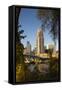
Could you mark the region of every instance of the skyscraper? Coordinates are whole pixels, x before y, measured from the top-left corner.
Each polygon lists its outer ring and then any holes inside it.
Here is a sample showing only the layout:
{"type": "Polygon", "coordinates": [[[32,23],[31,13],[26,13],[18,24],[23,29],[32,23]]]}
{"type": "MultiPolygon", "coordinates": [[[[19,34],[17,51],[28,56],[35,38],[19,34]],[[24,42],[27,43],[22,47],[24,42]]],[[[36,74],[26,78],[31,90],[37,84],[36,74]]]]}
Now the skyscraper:
{"type": "Polygon", "coordinates": [[[29,41],[27,41],[27,44],[25,48],[24,49],[24,54],[29,54],[30,56],[31,52],[31,45],[29,41]]]}
{"type": "Polygon", "coordinates": [[[27,48],[26,46],[27,50],[27,54],[31,54],[31,45],[29,41],[27,41],[27,48]]]}
{"type": "Polygon", "coordinates": [[[43,31],[40,27],[37,32],[36,39],[36,44],[37,54],[40,54],[44,52],[44,38],[43,31]]]}

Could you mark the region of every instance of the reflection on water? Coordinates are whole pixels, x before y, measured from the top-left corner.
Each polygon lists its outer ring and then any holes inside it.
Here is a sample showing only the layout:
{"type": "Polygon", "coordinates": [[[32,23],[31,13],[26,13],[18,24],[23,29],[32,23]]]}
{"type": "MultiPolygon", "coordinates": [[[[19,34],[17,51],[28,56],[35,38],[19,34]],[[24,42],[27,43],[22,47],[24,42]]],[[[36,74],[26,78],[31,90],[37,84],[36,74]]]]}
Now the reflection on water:
{"type": "Polygon", "coordinates": [[[37,70],[38,72],[43,74],[47,74],[49,71],[49,60],[44,60],[36,59],[32,59],[32,57],[30,61],[29,59],[31,58],[26,58],[24,59],[26,60],[25,63],[27,65],[27,69],[31,72],[35,72],[37,68],[37,70]]]}
{"type": "Polygon", "coordinates": [[[19,82],[29,81],[40,80],[58,80],[58,60],[57,59],[55,60],[49,60],[41,61],[37,60],[39,61],[36,61],[32,62],[34,61],[29,61],[27,60],[24,65],[22,64],[18,64],[16,67],[16,81],[19,82]]]}
{"type": "Polygon", "coordinates": [[[30,72],[35,72],[36,68],[37,68],[37,69],[40,73],[45,74],[49,72],[49,63],[45,64],[47,63],[43,64],[39,63],[40,64],[29,64],[28,66],[28,70],[29,68],[30,72]]]}
{"type": "Polygon", "coordinates": [[[29,71],[30,69],[30,72],[34,72],[35,70],[36,64],[32,64],[28,65],[28,67],[29,71]]]}

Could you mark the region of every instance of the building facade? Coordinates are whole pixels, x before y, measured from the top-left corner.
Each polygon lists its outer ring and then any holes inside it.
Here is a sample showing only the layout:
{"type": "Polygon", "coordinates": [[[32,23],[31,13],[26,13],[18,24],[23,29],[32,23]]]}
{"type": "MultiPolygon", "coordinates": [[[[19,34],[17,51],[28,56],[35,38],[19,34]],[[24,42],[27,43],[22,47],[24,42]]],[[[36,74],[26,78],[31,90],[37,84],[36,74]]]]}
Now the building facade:
{"type": "Polygon", "coordinates": [[[27,41],[27,48],[26,46],[27,50],[27,54],[31,54],[31,45],[29,41],[27,41]]]}
{"type": "Polygon", "coordinates": [[[25,48],[24,49],[24,54],[29,54],[30,56],[31,52],[31,45],[29,41],[27,41],[27,44],[25,48]]]}
{"type": "Polygon", "coordinates": [[[44,52],[44,38],[43,31],[40,27],[37,31],[36,40],[36,44],[37,54],[45,53],[44,52]]]}

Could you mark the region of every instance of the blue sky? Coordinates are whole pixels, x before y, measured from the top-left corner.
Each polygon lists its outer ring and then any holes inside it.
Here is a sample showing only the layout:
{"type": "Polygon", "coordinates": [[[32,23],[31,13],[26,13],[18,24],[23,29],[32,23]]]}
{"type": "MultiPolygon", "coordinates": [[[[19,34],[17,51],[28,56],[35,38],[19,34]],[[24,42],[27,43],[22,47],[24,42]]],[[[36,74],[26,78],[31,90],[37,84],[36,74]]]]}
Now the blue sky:
{"type": "MultiPolygon", "coordinates": [[[[23,29],[24,31],[24,35],[28,35],[27,36],[26,38],[22,40],[22,42],[24,45],[25,48],[28,40],[29,41],[30,41],[32,48],[33,49],[35,47],[36,43],[36,33],[39,28],[40,28],[41,24],[40,20],[38,20],[37,15],[37,9],[36,9],[22,8],[19,16],[19,24],[21,24],[22,28],[21,26],[20,30],[23,29]]],[[[46,45],[46,46],[50,44],[53,44],[52,38],[50,36],[47,29],[46,30],[44,33],[44,45],[46,45]]],[[[56,49],[58,46],[57,44],[56,49]]]]}

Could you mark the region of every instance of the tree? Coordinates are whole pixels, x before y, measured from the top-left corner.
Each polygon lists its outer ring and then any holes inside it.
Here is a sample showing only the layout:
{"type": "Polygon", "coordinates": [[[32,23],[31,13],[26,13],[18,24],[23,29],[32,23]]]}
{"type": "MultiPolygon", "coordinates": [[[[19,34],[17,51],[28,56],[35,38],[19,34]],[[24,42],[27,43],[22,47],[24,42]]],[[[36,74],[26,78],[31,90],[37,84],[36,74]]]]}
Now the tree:
{"type": "Polygon", "coordinates": [[[16,9],[16,42],[21,43],[21,39],[24,39],[26,36],[21,35],[24,33],[24,30],[20,30],[19,32],[19,28],[21,28],[21,26],[18,22],[19,18],[19,13],[20,15],[21,10],[18,6],[16,9]]]}
{"type": "Polygon", "coordinates": [[[27,36],[22,34],[24,33],[24,30],[20,30],[19,28],[21,28],[21,24],[20,26],[18,22],[20,11],[22,10],[20,8],[16,8],[16,80],[17,82],[21,81],[19,82],[24,81],[25,81],[26,77],[25,73],[26,75],[26,66],[24,62],[25,59],[23,54],[24,48],[24,46],[21,41],[23,39],[27,36]]]}
{"type": "Polygon", "coordinates": [[[24,58],[23,54],[24,46],[21,42],[21,40],[25,38],[27,36],[23,36],[24,30],[19,30],[20,27],[21,29],[21,24],[20,26],[18,22],[20,11],[22,10],[20,8],[16,8],[16,63],[23,63],[24,62],[24,58]]]}
{"type": "Polygon", "coordinates": [[[46,27],[48,31],[49,29],[49,33],[50,33],[56,47],[56,41],[58,37],[59,30],[60,24],[60,19],[59,21],[60,15],[60,10],[58,9],[39,9],[37,15],[38,19],[41,20],[41,28],[42,26],[43,30],[47,30],[45,29],[46,27]]]}
{"type": "Polygon", "coordinates": [[[24,46],[21,42],[21,40],[25,38],[26,36],[21,35],[23,34],[24,30],[19,30],[21,31],[17,32],[16,41],[16,62],[19,63],[24,63],[24,58],[23,54],[24,46]]]}

